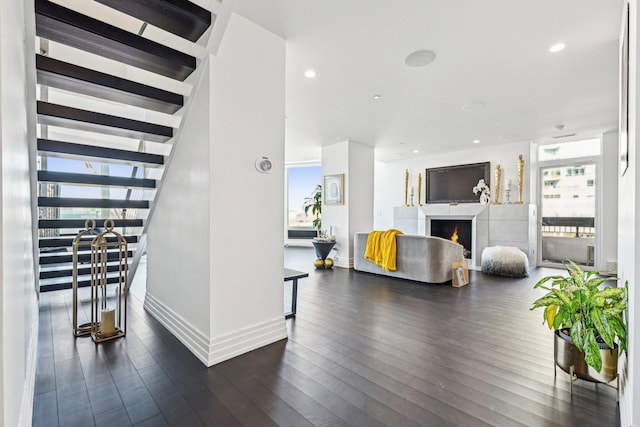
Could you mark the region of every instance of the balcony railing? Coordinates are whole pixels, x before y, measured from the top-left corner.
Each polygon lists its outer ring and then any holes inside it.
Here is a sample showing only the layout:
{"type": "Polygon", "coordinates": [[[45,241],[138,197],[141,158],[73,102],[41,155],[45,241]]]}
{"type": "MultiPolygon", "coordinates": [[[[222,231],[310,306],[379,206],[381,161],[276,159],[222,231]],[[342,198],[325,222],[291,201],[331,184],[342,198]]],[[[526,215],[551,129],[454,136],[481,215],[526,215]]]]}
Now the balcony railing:
{"type": "Polygon", "coordinates": [[[595,221],[594,217],[543,217],[541,229],[542,235],[542,251],[541,253],[543,261],[552,262],[564,262],[569,259],[583,265],[594,265],[595,225],[595,221]]]}

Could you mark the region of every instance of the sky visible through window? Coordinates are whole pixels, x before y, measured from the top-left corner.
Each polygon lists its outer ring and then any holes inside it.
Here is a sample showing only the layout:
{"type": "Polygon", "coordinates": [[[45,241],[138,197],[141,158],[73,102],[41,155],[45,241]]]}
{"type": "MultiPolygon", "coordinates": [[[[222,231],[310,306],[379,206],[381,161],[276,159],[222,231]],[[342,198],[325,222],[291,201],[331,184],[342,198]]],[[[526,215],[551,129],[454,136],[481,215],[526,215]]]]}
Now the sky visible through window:
{"type": "Polygon", "coordinates": [[[314,216],[305,217],[303,207],[305,197],[309,197],[317,185],[321,183],[321,166],[305,166],[303,167],[288,167],[288,224],[290,228],[312,228],[312,223],[314,216]]]}

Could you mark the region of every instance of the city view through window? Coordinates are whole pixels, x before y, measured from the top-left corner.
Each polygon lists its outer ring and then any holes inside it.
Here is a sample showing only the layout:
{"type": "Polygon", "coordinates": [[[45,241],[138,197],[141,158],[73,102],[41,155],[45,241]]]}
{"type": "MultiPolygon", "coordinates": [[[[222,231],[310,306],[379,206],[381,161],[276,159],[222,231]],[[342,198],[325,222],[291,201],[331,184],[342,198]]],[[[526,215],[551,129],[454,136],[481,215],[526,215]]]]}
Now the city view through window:
{"type": "Polygon", "coordinates": [[[542,218],[541,227],[541,257],[543,262],[558,263],[565,262],[569,259],[583,265],[594,265],[596,231],[595,227],[596,205],[596,191],[597,175],[596,164],[591,162],[577,163],[573,159],[588,156],[600,156],[600,140],[589,140],[553,145],[541,146],[539,156],[542,165],[547,161],[555,161],[551,166],[540,168],[540,214],[542,218]]]}
{"type": "Polygon", "coordinates": [[[310,197],[316,186],[320,184],[322,179],[320,166],[302,166],[298,167],[288,167],[287,172],[288,204],[288,229],[313,229],[312,221],[316,218],[312,215],[310,210],[309,215],[305,215],[303,205],[305,197],[310,197]]]}

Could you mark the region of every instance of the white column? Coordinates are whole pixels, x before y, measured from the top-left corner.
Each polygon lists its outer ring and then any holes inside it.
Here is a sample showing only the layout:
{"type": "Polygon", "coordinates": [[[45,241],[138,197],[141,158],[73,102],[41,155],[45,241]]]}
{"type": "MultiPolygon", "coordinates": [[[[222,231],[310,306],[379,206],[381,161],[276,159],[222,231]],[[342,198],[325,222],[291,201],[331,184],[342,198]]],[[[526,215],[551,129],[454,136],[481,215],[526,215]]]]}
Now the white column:
{"type": "Polygon", "coordinates": [[[238,14],[232,14],[216,57],[206,66],[202,80],[193,90],[194,99],[185,119],[180,139],[168,170],[149,231],[147,298],[144,305],[208,366],[287,337],[283,301],[283,236],[285,41],[238,14]],[[270,173],[259,173],[255,166],[256,158],[268,157],[274,166],[270,173]]]}
{"type": "Polygon", "coordinates": [[[344,205],[329,205],[323,204],[322,218],[323,222],[323,228],[335,227],[337,240],[334,260],[336,267],[353,268],[353,233],[358,232],[369,232],[373,226],[374,150],[370,147],[350,141],[346,141],[322,147],[322,176],[338,174],[344,174],[344,205]]]}

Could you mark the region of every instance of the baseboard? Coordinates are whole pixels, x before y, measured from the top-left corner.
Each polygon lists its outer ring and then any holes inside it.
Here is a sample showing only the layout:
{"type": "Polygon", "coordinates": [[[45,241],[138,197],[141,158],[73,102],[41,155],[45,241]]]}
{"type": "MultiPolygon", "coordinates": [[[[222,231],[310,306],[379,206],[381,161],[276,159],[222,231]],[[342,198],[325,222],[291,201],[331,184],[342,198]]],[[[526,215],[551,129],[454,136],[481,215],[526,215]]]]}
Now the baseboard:
{"type": "Polygon", "coordinates": [[[180,341],[203,363],[208,366],[208,356],[209,340],[206,334],[203,333],[152,295],[147,291],[145,296],[144,307],[152,316],[166,328],[180,341]]]}
{"type": "Polygon", "coordinates": [[[209,360],[208,366],[213,365],[275,342],[287,338],[287,330],[284,315],[283,316],[255,325],[232,332],[218,337],[212,338],[210,347],[209,360]]]}
{"type": "Polygon", "coordinates": [[[145,309],[180,341],[203,363],[208,367],[277,341],[287,338],[287,331],[284,316],[273,319],[217,337],[208,337],[189,323],[147,292],[144,304],[145,309]]]}
{"type": "Polygon", "coordinates": [[[29,427],[32,425],[33,409],[37,363],[37,352],[39,329],[39,306],[37,301],[34,297],[31,334],[29,341],[29,346],[26,363],[25,383],[24,385],[19,418],[19,426],[24,427],[29,427]]]}
{"type": "Polygon", "coordinates": [[[350,269],[354,267],[354,258],[335,257],[334,260],[334,266],[342,268],[346,268],[350,269]]]}

